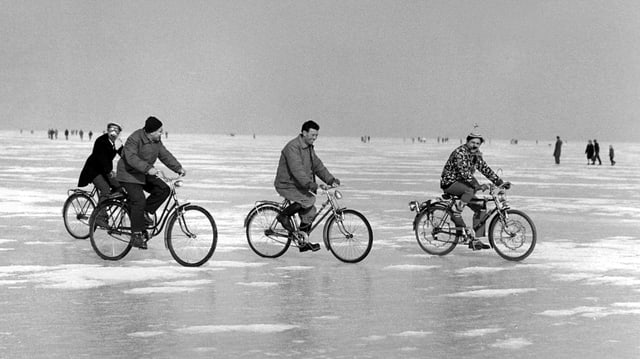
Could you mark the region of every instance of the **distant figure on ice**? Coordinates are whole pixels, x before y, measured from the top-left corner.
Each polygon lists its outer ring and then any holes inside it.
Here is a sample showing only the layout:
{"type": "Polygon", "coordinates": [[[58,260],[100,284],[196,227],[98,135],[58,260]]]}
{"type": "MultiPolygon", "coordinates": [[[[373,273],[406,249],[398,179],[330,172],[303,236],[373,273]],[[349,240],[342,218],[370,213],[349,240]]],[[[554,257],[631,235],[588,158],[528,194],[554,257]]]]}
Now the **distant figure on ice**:
{"type": "Polygon", "coordinates": [[[614,154],[614,149],[612,145],[610,145],[609,148],[609,155],[610,161],[612,166],[615,165],[616,161],[614,160],[615,152],[614,154]]]}
{"type": "Polygon", "coordinates": [[[599,143],[598,143],[596,139],[593,140],[594,146],[594,155],[592,158],[592,165],[595,165],[596,158],[597,159],[599,163],[597,164],[601,165],[602,163],[599,155],[600,149],[599,143]]]}
{"type": "Polygon", "coordinates": [[[68,140],[69,132],[68,128],[67,130],[66,128],[64,132],[65,136],[65,139],[68,140]]]}
{"type": "Polygon", "coordinates": [[[480,184],[473,174],[477,168],[485,177],[498,186],[505,184],[506,189],[510,187],[510,183],[502,180],[485,162],[479,149],[484,140],[480,134],[470,133],[466,139],[466,143],[458,147],[450,154],[449,158],[444,167],[441,176],[440,187],[444,192],[460,197],[462,203],[453,207],[455,211],[451,217],[456,226],[467,229],[467,235],[470,240],[469,247],[474,250],[487,249],[491,247],[477,239],[472,230],[467,227],[462,217],[462,211],[467,204],[474,212],[473,219],[474,223],[479,223],[483,218],[479,218],[483,215],[484,210],[475,204],[470,203],[477,190],[484,190],[488,189],[488,184],[480,184]]]}
{"type": "MultiPolygon", "coordinates": [[[[284,209],[277,219],[287,231],[293,232],[294,228],[291,223],[291,217],[298,212],[301,220],[299,229],[308,233],[311,228],[312,221],[316,213],[315,202],[316,198],[311,192],[316,193],[318,186],[315,180],[316,176],[329,185],[340,185],[340,181],[331,174],[316,154],[313,145],[318,136],[319,126],[316,122],[309,120],[303,124],[299,135],[287,143],[281,152],[274,185],[277,192],[292,203],[284,209]]],[[[300,252],[309,250],[318,251],[321,245],[307,241],[299,247],[300,252]]]]}
{"type": "Polygon", "coordinates": [[[122,128],[120,124],[112,122],[107,125],[107,132],[96,139],[91,155],[87,159],[81,172],[78,183],[78,187],[83,187],[91,183],[98,189],[100,202],[104,201],[111,194],[112,190],[120,190],[121,186],[115,177],[115,173],[113,170],[113,160],[116,154],[121,154],[123,144],[119,137],[122,128]]]}
{"type": "Polygon", "coordinates": [[[117,167],[117,179],[127,191],[130,213],[132,246],[142,249],[147,249],[146,243],[143,232],[147,226],[153,224],[153,219],[150,214],[154,214],[170,194],[170,188],[163,180],[157,177],[158,171],[154,166],[157,159],[170,169],[182,176],[187,174],[180,163],[165,147],[161,140],[163,132],[163,126],[161,121],[152,116],[147,119],[143,128],[136,130],[128,137],[121,154],[117,167]],[[146,199],[144,192],[151,193],[146,199]]]}
{"type": "Polygon", "coordinates": [[[560,165],[561,149],[563,143],[559,136],[555,137],[557,138],[553,155],[555,159],[555,163],[560,165]]]}
{"type": "Polygon", "coordinates": [[[82,142],[83,138],[84,133],[82,129],[79,131],[79,136],[82,142]]]}
{"type": "Polygon", "coordinates": [[[91,141],[93,134],[93,132],[90,130],[88,134],[89,141],[90,139],[91,141]]]}
{"type": "Polygon", "coordinates": [[[594,150],[594,146],[591,140],[588,140],[588,142],[585,152],[587,159],[587,165],[591,164],[592,160],[593,162],[594,150]]]}

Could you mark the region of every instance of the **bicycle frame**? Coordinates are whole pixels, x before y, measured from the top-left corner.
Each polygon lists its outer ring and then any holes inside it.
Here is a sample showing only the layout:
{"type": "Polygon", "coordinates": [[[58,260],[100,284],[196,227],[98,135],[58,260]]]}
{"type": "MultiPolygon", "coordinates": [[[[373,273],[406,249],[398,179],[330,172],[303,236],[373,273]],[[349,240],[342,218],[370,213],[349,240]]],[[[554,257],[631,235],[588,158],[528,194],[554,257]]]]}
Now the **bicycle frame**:
{"type": "MultiPolygon", "coordinates": [[[[313,217],[309,231],[309,234],[315,230],[323,221],[332,214],[336,216],[339,216],[342,209],[337,202],[336,194],[332,195],[330,189],[324,189],[320,188],[327,197],[327,198],[322,204],[320,208],[313,217]]],[[[291,201],[285,199],[281,202],[269,201],[257,201],[255,204],[253,209],[245,219],[245,228],[247,225],[247,221],[253,211],[260,213],[261,208],[268,206],[276,207],[281,210],[282,210],[291,204],[291,201]]],[[[293,233],[299,233],[299,220],[293,220],[292,223],[296,232],[293,233]]],[[[278,220],[274,220],[270,225],[272,228],[276,226],[278,220]]],[[[340,221],[339,227],[342,232],[347,234],[340,221]]],[[[330,245],[325,238],[325,247],[329,250],[330,245]]],[[[274,233],[276,235],[284,237],[288,237],[288,235],[274,233]]],[[[294,246],[298,246],[297,241],[293,241],[294,246]]]]}
{"type": "MultiPolygon", "coordinates": [[[[457,242],[461,239],[457,233],[466,229],[462,227],[454,227],[453,232],[441,229],[444,224],[454,211],[453,208],[456,202],[457,198],[449,196],[449,198],[437,198],[434,203],[430,200],[419,205],[416,201],[410,202],[410,207],[417,212],[413,225],[414,231],[416,227],[418,218],[421,213],[427,210],[432,206],[441,206],[445,208],[445,215],[437,225],[438,233],[443,233],[455,236],[457,242]]],[[[479,223],[472,227],[474,232],[486,225],[496,215],[500,216],[500,220],[504,223],[507,219],[507,210],[510,208],[504,196],[504,189],[491,185],[489,195],[478,199],[487,202],[493,202],[494,206],[484,217],[479,223]],[[495,188],[500,188],[496,193],[495,188]]]]}

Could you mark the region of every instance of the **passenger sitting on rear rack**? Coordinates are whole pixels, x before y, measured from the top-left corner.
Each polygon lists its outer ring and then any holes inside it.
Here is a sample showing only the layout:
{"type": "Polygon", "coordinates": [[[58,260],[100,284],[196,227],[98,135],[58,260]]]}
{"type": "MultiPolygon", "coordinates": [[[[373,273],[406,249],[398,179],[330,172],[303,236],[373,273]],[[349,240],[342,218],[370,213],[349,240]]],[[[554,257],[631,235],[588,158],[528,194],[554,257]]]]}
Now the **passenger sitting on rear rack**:
{"type": "Polygon", "coordinates": [[[107,125],[107,132],[96,139],[91,155],[87,159],[81,172],[78,183],[78,187],[83,187],[92,182],[99,192],[99,203],[108,198],[113,191],[121,191],[121,184],[116,180],[113,168],[113,160],[116,154],[121,154],[123,144],[119,137],[122,127],[120,124],[112,122],[107,125]]]}
{"type": "Polygon", "coordinates": [[[485,177],[498,186],[505,184],[504,188],[510,188],[510,182],[504,182],[485,162],[479,149],[484,140],[480,134],[470,133],[466,139],[466,143],[460,146],[452,152],[442,171],[440,185],[444,192],[455,196],[459,196],[461,200],[455,208],[452,218],[457,227],[464,228],[469,240],[469,248],[475,250],[491,248],[490,246],[477,239],[471,229],[467,227],[462,217],[462,211],[467,203],[474,212],[474,222],[481,220],[481,216],[482,208],[471,201],[478,190],[486,191],[489,185],[485,184],[480,185],[474,175],[475,170],[478,169],[485,177]]]}

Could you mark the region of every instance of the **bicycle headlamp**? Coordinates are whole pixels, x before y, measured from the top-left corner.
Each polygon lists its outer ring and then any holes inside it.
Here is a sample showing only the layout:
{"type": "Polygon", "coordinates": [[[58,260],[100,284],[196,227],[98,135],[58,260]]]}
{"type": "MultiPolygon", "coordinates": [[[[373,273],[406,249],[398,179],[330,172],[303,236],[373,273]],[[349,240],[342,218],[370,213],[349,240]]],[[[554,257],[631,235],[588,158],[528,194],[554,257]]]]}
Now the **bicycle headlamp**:
{"type": "Polygon", "coordinates": [[[341,192],[337,190],[335,190],[334,193],[335,198],[338,199],[342,199],[342,197],[343,197],[341,192]]]}
{"type": "Polygon", "coordinates": [[[174,183],[175,187],[182,187],[183,185],[183,181],[181,180],[176,180],[174,183]]]}
{"type": "Polygon", "coordinates": [[[416,211],[418,207],[418,202],[416,201],[410,201],[409,203],[409,207],[410,211],[416,211]]]}

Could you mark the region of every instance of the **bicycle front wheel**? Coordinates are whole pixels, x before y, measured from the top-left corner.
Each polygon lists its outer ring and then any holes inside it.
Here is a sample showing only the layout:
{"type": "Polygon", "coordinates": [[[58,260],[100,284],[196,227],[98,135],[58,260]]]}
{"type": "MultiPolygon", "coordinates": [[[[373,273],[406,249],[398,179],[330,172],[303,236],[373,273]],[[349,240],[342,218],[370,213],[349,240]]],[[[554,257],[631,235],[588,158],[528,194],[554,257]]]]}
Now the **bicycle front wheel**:
{"type": "Polygon", "coordinates": [[[63,219],[65,227],[69,234],[75,238],[80,239],[85,239],[89,237],[89,220],[95,208],[95,204],[93,200],[89,195],[82,193],[75,193],[68,197],[63,206],[63,219]]]}
{"type": "Polygon", "coordinates": [[[132,247],[130,242],[131,236],[131,223],[129,213],[127,207],[121,201],[108,201],[102,203],[96,208],[89,221],[89,229],[91,244],[95,252],[102,258],[106,260],[118,260],[126,256],[132,247]]]}
{"type": "Polygon", "coordinates": [[[274,206],[263,206],[250,213],[247,221],[246,234],[249,245],[252,250],[261,257],[274,258],[278,257],[285,253],[290,246],[291,240],[287,230],[283,228],[276,218],[280,213],[279,208],[274,206]]]}
{"type": "Polygon", "coordinates": [[[369,253],[372,247],[373,237],[371,226],[365,216],[354,210],[346,209],[337,215],[332,216],[328,219],[327,226],[325,233],[325,239],[329,245],[329,248],[335,257],[344,262],[351,263],[357,263],[364,259],[369,253]]]}
{"type": "Polygon", "coordinates": [[[166,233],[167,246],[172,256],[179,264],[189,267],[195,267],[200,266],[208,261],[214,253],[217,243],[217,228],[214,220],[210,213],[205,209],[201,207],[193,205],[188,205],[174,213],[168,222],[166,233]]]}
{"type": "Polygon", "coordinates": [[[422,212],[417,219],[415,227],[415,233],[418,244],[424,251],[430,254],[443,256],[451,252],[457,246],[457,238],[462,232],[457,230],[455,224],[452,220],[450,213],[444,207],[432,207],[426,211],[422,212]]]}
{"type": "Polygon", "coordinates": [[[496,215],[492,220],[489,227],[489,240],[491,245],[502,258],[513,261],[519,261],[528,257],[533,251],[536,243],[537,235],[535,226],[532,220],[524,213],[518,210],[510,209],[506,211],[504,220],[500,219],[500,215],[496,215]]]}

